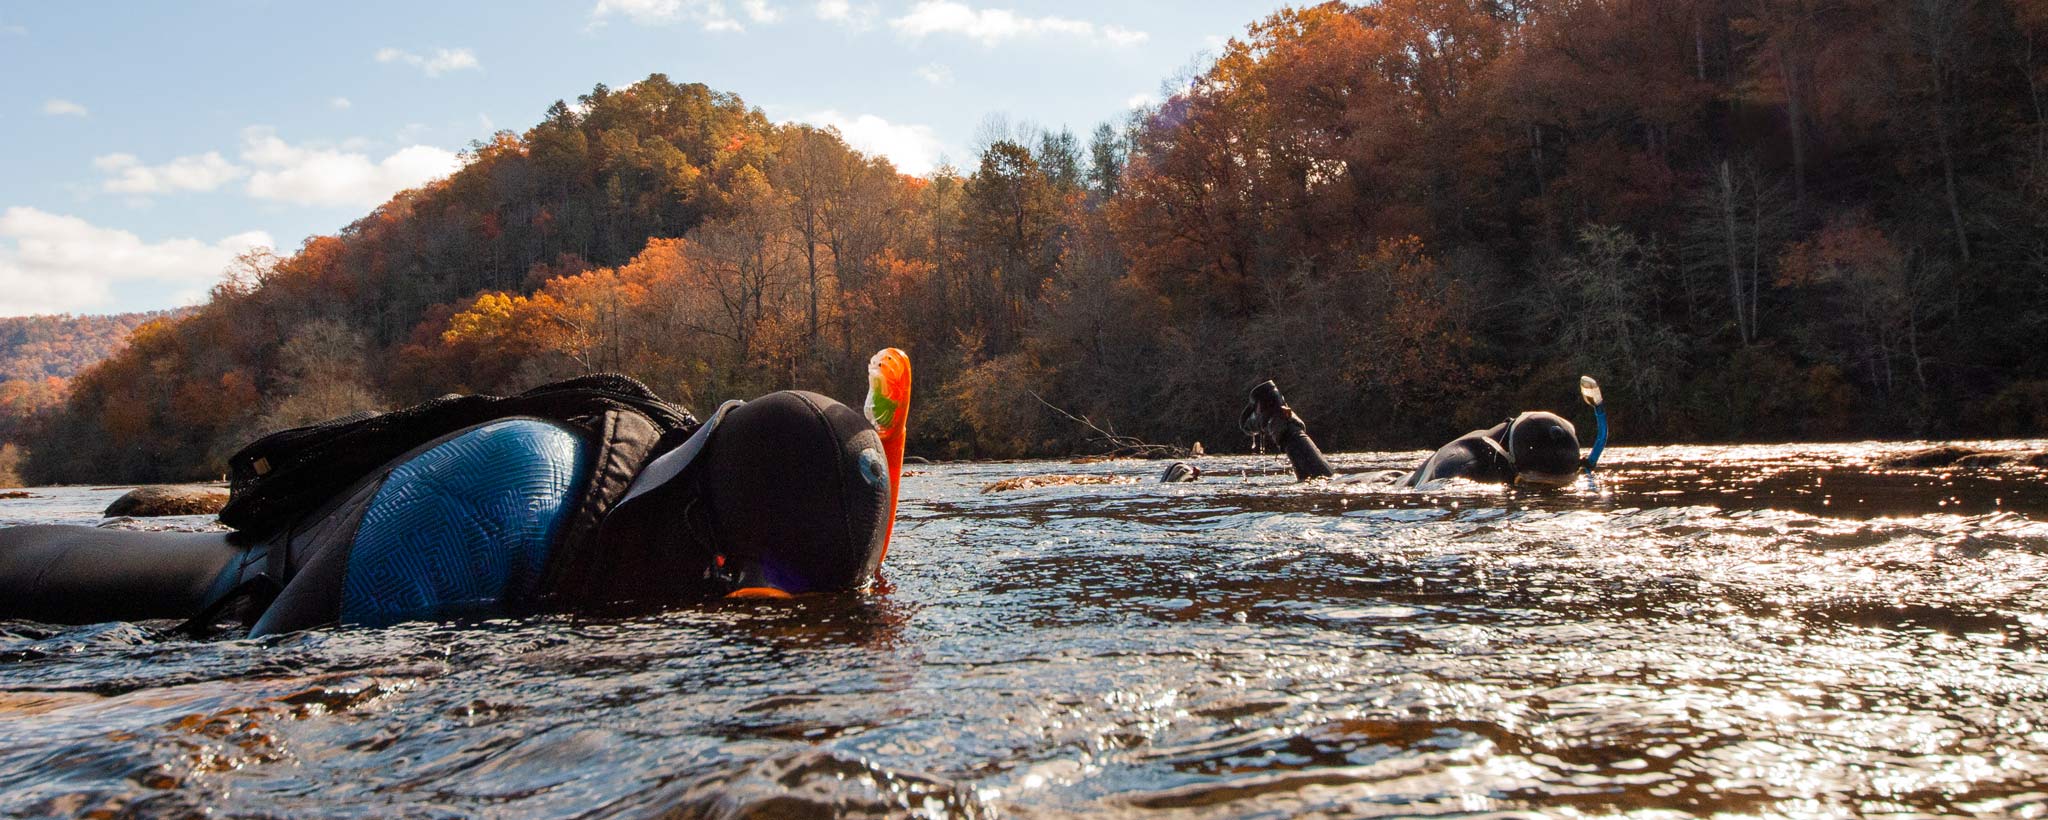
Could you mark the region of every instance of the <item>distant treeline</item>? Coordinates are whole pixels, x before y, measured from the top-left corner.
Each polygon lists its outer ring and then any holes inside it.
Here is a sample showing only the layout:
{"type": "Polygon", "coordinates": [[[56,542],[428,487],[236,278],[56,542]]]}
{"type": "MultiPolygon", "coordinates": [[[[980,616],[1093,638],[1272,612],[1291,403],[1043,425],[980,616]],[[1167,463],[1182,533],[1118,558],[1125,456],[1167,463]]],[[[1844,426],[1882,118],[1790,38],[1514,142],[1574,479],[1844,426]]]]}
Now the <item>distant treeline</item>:
{"type": "Polygon", "coordinates": [[[0,382],[20,380],[39,380],[50,377],[68,378],[87,367],[108,358],[120,348],[134,329],[147,322],[158,319],[177,319],[193,311],[184,309],[105,315],[48,315],[17,317],[0,317],[0,382]]]}
{"type": "Polygon", "coordinates": [[[117,353],[134,329],[150,321],[175,319],[191,312],[191,308],[112,315],[50,315],[0,318],[0,441],[11,441],[20,435],[22,425],[39,413],[62,402],[68,379],[78,372],[117,353]]]}
{"type": "Polygon", "coordinates": [[[153,480],[218,475],[224,455],[265,429],[457,391],[506,391],[586,369],[622,370],[698,408],[787,386],[858,398],[865,356],[883,344],[907,347],[918,365],[913,452],[945,456],[1056,454],[1097,448],[1096,433],[1050,408],[1144,440],[1231,449],[1246,388],[1275,377],[1327,447],[1426,446],[1524,408],[1571,409],[1580,372],[1603,380],[1621,441],[2040,434],[2048,407],[2048,5],[2044,0],[1470,0],[1388,0],[1287,10],[1255,24],[1160,105],[1088,135],[986,124],[973,166],[913,179],[812,126],[774,124],[735,96],[661,77],[555,104],[537,126],[474,145],[466,167],[284,257],[248,256],[195,316],[142,328],[126,351],[75,379],[69,403],[36,434],[27,477],[39,481],[153,480]]]}

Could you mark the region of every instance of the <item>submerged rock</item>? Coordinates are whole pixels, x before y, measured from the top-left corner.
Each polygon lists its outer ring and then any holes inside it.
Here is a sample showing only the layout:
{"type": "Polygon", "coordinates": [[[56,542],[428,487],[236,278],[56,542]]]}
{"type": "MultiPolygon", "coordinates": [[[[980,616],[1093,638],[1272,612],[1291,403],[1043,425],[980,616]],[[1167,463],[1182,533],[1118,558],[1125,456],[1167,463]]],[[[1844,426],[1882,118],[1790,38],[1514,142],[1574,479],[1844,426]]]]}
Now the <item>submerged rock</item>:
{"type": "Polygon", "coordinates": [[[1128,484],[1138,482],[1134,477],[1072,474],[1051,474],[1047,475],[1021,476],[994,482],[983,487],[981,492],[988,493],[1053,486],[1104,484],[1128,484]]]}
{"type": "Polygon", "coordinates": [[[1984,451],[1952,445],[1943,445],[1892,457],[1882,462],[1882,466],[1897,469],[1932,468],[1951,466],[1963,458],[1983,454],[1984,451]]]}
{"type": "Polygon", "coordinates": [[[1990,451],[1954,445],[1942,445],[1895,456],[1880,462],[1881,466],[1894,469],[1920,469],[1950,467],[1967,468],[1987,468],[2009,466],[2048,467],[2048,452],[2006,451],[1990,451]]]}
{"type": "Polygon", "coordinates": [[[219,487],[170,485],[138,487],[118,498],[107,507],[103,514],[109,517],[143,517],[217,514],[230,497],[228,491],[219,487]]]}

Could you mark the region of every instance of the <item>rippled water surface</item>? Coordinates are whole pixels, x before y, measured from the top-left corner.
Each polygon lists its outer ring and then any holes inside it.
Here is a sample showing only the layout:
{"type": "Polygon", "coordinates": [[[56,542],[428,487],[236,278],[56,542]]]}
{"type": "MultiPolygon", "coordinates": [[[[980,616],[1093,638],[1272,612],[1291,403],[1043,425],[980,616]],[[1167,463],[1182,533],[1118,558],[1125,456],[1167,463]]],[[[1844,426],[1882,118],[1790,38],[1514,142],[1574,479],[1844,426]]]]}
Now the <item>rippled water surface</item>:
{"type": "MultiPolygon", "coordinates": [[[[1201,483],[1066,486],[983,495],[986,483],[1040,472],[1155,475],[1157,462],[937,465],[908,479],[884,594],[786,603],[720,603],[631,620],[573,618],[310,632],[260,640],[187,641],[132,623],[67,628],[0,622],[0,812],[11,814],[268,815],[293,817],[887,815],[1295,816],[1300,815],[2038,815],[2048,808],[2048,498],[2041,469],[1880,470],[1871,465],[1908,444],[1611,449],[1599,486],[1538,496],[1467,485],[1426,492],[1290,482],[1277,458],[1210,458],[1201,483]]],[[[117,491],[65,489],[0,503],[0,522],[91,522],[117,491]]],[[[1350,472],[1412,465],[1419,452],[1340,456],[1350,472]]]]}

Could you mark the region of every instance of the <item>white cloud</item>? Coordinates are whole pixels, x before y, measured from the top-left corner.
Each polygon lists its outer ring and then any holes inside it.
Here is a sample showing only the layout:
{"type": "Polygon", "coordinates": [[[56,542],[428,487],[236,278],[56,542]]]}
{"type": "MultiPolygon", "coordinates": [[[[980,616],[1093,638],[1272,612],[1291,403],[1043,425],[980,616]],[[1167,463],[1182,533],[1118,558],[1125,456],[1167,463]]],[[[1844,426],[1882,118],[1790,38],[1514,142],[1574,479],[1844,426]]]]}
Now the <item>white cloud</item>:
{"type": "Polygon", "coordinates": [[[336,110],[347,110],[352,107],[352,103],[348,98],[342,97],[334,97],[329,102],[329,106],[336,110]]]}
{"type": "Polygon", "coordinates": [[[921,0],[906,14],[890,21],[890,26],[904,36],[918,38],[935,35],[956,35],[980,41],[984,46],[994,46],[1004,41],[1023,37],[1058,36],[1096,40],[1118,47],[1127,47],[1145,42],[1150,36],[1146,33],[1109,25],[1099,27],[1091,22],[1051,16],[1035,17],[1022,15],[1007,9],[975,9],[963,3],[950,0],[921,0]]]}
{"type": "Polygon", "coordinates": [[[87,107],[73,101],[62,99],[49,99],[44,102],[42,110],[46,115],[59,116],[71,116],[84,117],[88,115],[87,107]]]}
{"type": "Polygon", "coordinates": [[[247,170],[225,159],[217,152],[208,152],[202,155],[180,157],[161,165],[154,166],[144,165],[135,155],[124,153],[107,154],[93,159],[93,165],[111,176],[101,184],[104,191],[143,195],[187,191],[211,191],[249,174],[247,170]]]}
{"type": "Polygon", "coordinates": [[[864,152],[887,157],[901,172],[919,175],[928,174],[936,167],[945,147],[930,126],[915,124],[893,124],[878,116],[864,114],[850,117],[833,110],[825,110],[798,119],[815,125],[835,128],[850,145],[864,152]]]}
{"type": "Polygon", "coordinates": [[[601,19],[616,14],[623,15],[640,25],[656,25],[676,22],[683,14],[683,3],[679,0],[600,0],[591,12],[593,17],[601,19]]]}
{"type": "Polygon", "coordinates": [[[269,234],[259,231],[244,232],[209,243],[187,237],[148,244],[131,232],[89,225],[84,219],[15,206],[0,213],[0,315],[112,310],[116,289],[152,282],[190,293],[203,292],[217,280],[236,255],[251,249],[274,244],[269,234]]]}
{"type": "Polygon", "coordinates": [[[375,207],[395,193],[452,174],[461,164],[458,154],[431,146],[414,145],[398,150],[379,160],[360,152],[307,144],[293,145],[276,136],[272,128],[256,127],[245,130],[241,159],[253,169],[245,189],[251,197],[303,205],[375,207]]]}
{"type": "Polygon", "coordinates": [[[401,63],[421,69],[427,77],[437,77],[450,71],[467,70],[481,70],[481,64],[469,48],[447,49],[438,49],[430,56],[425,56],[387,47],[376,52],[375,60],[380,63],[401,63]]]}
{"type": "Polygon", "coordinates": [[[1149,40],[1149,34],[1141,31],[1135,31],[1112,25],[1105,25],[1100,28],[1101,36],[1110,44],[1117,47],[1130,47],[1140,45],[1149,40]]]}
{"type": "Polygon", "coordinates": [[[10,24],[0,23],[0,34],[21,35],[26,35],[29,31],[24,27],[17,24],[10,24]]]}
{"type": "Polygon", "coordinates": [[[953,80],[953,74],[950,68],[944,64],[933,63],[915,69],[916,74],[930,84],[936,86],[946,86],[951,84],[953,80]]]}
{"type": "MultiPolygon", "coordinates": [[[[649,26],[667,25],[683,22],[693,22],[710,32],[741,31],[745,28],[728,10],[723,0],[598,0],[591,12],[594,26],[599,26],[614,16],[621,16],[638,25],[649,26]]],[[[766,0],[741,0],[743,10],[754,22],[769,23],[779,18],[780,12],[767,4],[766,0]]]]}
{"type": "Polygon", "coordinates": [[[814,14],[818,19],[838,24],[857,31],[864,31],[872,27],[874,20],[879,14],[879,9],[873,2],[856,6],[848,0],[818,0],[813,7],[814,14]]]}
{"type": "Polygon", "coordinates": [[[1152,107],[1159,103],[1159,99],[1156,95],[1149,93],[1139,93],[1128,98],[1125,103],[1127,108],[1135,109],[1152,107]]]}
{"type": "MultiPolygon", "coordinates": [[[[290,144],[268,127],[245,128],[238,164],[216,152],[180,157],[160,165],[148,165],[131,153],[112,153],[95,158],[93,165],[108,176],[100,186],[107,192],[144,195],[216,190],[234,181],[247,179],[242,192],[254,198],[302,205],[375,207],[395,193],[453,173],[462,164],[457,153],[417,143],[376,159],[367,152],[368,141],[353,139],[338,144],[290,144]]],[[[492,122],[479,114],[479,122],[487,133],[492,130],[492,122]]]]}

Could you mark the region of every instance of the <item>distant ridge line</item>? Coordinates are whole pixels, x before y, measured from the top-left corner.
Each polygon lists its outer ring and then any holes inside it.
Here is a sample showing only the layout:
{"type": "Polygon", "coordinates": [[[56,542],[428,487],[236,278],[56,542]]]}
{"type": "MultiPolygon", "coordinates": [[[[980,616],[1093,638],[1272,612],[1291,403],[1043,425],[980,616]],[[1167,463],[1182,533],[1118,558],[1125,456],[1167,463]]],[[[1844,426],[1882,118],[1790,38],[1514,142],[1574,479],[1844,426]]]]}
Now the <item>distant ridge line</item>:
{"type": "Polygon", "coordinates": [[[0,318],[0,382],[12,380],[35,380],[52,377],[67,379],[118,352],[136,328],[156,319],[181,319],[197,311],[197,306],[161,310],[112,314],[47,314],[0,318]]]}

